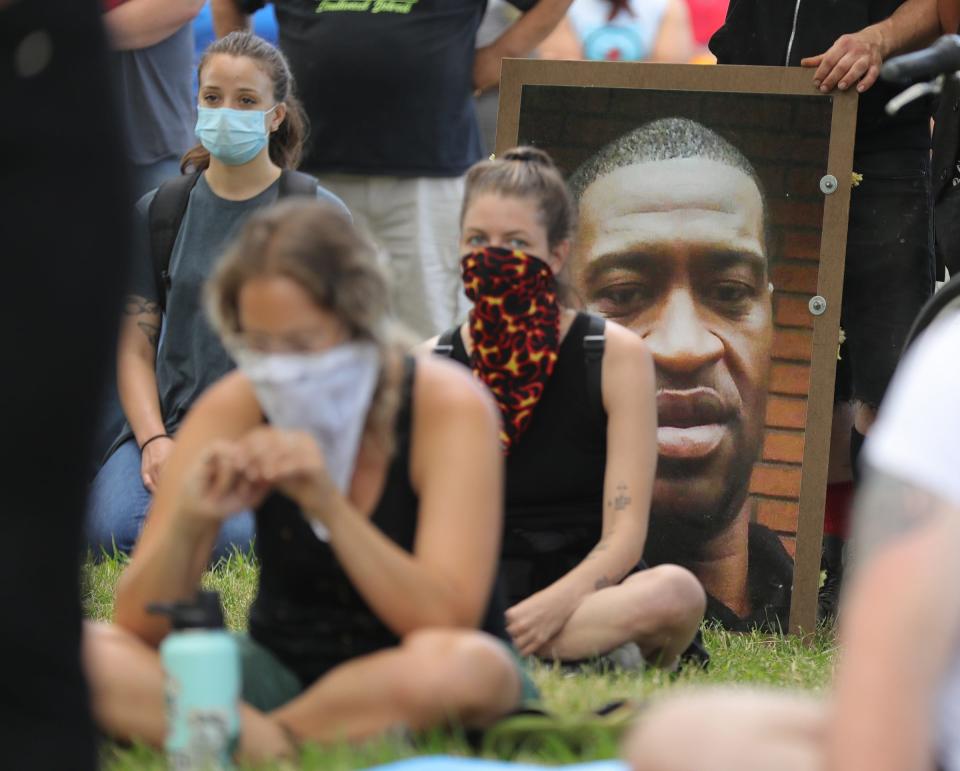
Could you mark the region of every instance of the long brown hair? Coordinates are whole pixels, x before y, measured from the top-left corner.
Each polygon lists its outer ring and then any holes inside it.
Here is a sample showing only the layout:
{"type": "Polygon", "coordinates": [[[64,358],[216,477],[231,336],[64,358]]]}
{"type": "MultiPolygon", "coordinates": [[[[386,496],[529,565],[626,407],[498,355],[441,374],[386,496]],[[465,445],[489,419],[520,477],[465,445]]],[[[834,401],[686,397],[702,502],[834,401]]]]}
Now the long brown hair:
{"type": "MultiPolygon", "coordinates": [[[[269,135],[269,157],[280,169],[294,169],[299,166],[309,124],[302,106],[295,93],[294,83],[287,60],[279,50],[263,39],[248,32],[235,31],[210,44],[202,55],[198,65],[198,83],[202,83],[203,71],[210,58],[218,54],[250,58],[270,79],[273,85],[273,96],[276,103],[285,103],[286,115],[278,129],[269,135]]],[[[202,171],[209,167],[210,153],[199,143],[184,155],[181,161],[181,172],[189,170],[202,171]]]]}
{"type": "Polygon", "coordinates": [[[358,231],[346,215],[329,204],[306,198],[292,198],[253,213],[246,221],[219,262],[206,287],[207,310],[214,327],[227,343],[241,331],[239,300],[242,287],[256,277],[281,276],[291,280],[307,293],[318,307],[332,313],[345,324],[352,339],[374,342],[380,351],[383,365],[368,416],[364,437],[389,455],[394,447],[393,426],[399,399],[399,367],[390,365],[400,361],[409,344],[390,317],[388,283],[378,265],[375,249],[358,231]]]}

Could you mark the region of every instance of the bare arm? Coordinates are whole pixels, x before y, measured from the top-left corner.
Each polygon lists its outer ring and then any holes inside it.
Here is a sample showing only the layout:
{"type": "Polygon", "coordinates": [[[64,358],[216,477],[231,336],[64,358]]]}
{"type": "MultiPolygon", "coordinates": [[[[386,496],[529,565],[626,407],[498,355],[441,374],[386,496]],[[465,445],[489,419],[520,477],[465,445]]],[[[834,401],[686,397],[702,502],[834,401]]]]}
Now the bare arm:
{"type": "Polygon", "coordinates": [[[814,83],[822,91],[829,91],[836,87],[843,90],[857,83],[857,90],[862,93],[875,84],[882,63],[892,55],[909,51],[928,44],[940,33],[941,27],[936,0],[906,0],[890,17],[855,33],[841,36],[829,50],[820,55],[803,59],[801,66],[815,68],[814,83]]]}
{"type": "Polygon", "coordinates": [[[545,39],[561,20],[573,0],[541,0],[491,44],[477,50],[474,67],[474,85],[476,89],[482,91],[496,86],[499,80],[500,66],[501,59],[528,56],[545,39]]]}
{"type": "Polygon", "coordinates": [[[208,390],[193,407],[178,433],[178,438],[153,501],[144,530],[118,586],[116,598],[116,623],[151,644],[157,645],[169,628],[167,620],[147,614],[145,608],[150,602],[169,602],[191,596],[197,588],[210,556],[221,523],[198,516],[183,506],[185,487],[210,446],[215,442],[236,440],[260,424],[263,420],[254,392],[246,379],[237,372],[228,375],[208,390]]]}
{"type": "Polygon", "coordinates": [[[607,461],[604,480],[603,522],[601,540],[579,565],[549,588],[571,593],[579,599],[593,591],[619,583],[641,558],[646,538],[657,458],[655,392],[652,358],[644,343],[633,334],[607,320],[606,349],[603,361],[603,399],[608,418],[607,439],[607,461]]]}
{"type": "Polygon", "coordinates": [[[960,2],[957,0],[939,0],[938,5],[938,9],[941,26],[941,31],[947,33],[957,33],[960,28],[960,2]]]}
{"type": "Polygon", "coordinates": [[[204,0],[129,0],[104,14],[103,20],[113,48],[119,50],[141,49],[154,45],[169,37],[196,17],[202,8],[204,0]]]}
{"type": "Polygon", "coordinates": [[[869,551],[861,571],[854,575],[841,619],[842,655],[836,679],[835,712],[828,740],[828,770],[833,771],[925,771],[933,767],[933,737],[935,694],[955,648],[960,627],[960,595],[954,590],[960,580],[960,564],[955,556],[960,537],[960,509],[925,491],[889,475],[871,471],[857,501],[858,549],[869,551]]]}
{"type": "Polygon", "coordinates": [[[525,655],[538,651],[559,633],[583,599],[592,593],[620,582],[641,558],[645,542],[656,464],[656,420],[654,380],[652,359],[644,343],[631,333],[608,320],[606,349],[603,361],[603,399],[608,418],[607,437],[607,459],[604,484],[601,539],[580,563],[557,581],[508,609],[506,616],[507,629],[521,653],[525,655]]]}
{"type": "Polygon", "coordinates": [[[233,31],[250,29],[250,16],[242,11],[235,0],[211,0],[211,9],[215,34],[219,38],[233,31]]]}
{"type": "Polygon", "coordinates": [[[139,445],[151,437],[165,432],[158,394],[156,375],[156,359],[162,314],[158,303],[138,295],[129,295],[126,300],[118,350],[117,374],[119,395],[125,414],[139,445]]]}
{"type": "Polygon", "coordinates": [[[380,619],[399,636],[430,626],[476,627],[482,618],[494,579],[502,525],[502,460],[499,447],[497,413],[490,399],[467,371],[457,365],[422,356],[417,363],[412,441],[411,481],[419,497],[418,521],[413,554],[404,551],[345,501],[323,520],[330,530],[332,547],[350,580],[380,619]]]}
{"type": "Polygon", "coordinates": [[[687,62],[692,58],[694,50],[694,41],[688,5],[684,0],[669,0],[648,61],[655,62],[687,62]]]}
{"type": "Polygon", "coordinates": [[[582,45],[570,21],[568,16],[564,16],[553,30],[542,42],[537,49],[540,58],[550,60],[579,60],[583,58],[583,50],[582,45]]]}

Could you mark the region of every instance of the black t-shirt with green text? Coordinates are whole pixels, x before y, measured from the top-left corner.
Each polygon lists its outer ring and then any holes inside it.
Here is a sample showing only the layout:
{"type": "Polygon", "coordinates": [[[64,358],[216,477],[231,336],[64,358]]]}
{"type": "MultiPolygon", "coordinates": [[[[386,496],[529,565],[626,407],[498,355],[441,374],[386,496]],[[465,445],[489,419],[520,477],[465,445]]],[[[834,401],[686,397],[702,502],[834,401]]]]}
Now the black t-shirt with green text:
{"type": "MultiPolygon", "coordinates": [[[[312,173],[337,172],[377,175],[450,177],[459,175],[483,155],[472,97],[475,36],[488,0],[274,0],[281,49],[289,59],[298,91],[312,124],[303,169],[312,173]]],[[[529,9],[537,0],[509,0],[520,9],[529,9]]],[[[263,0],[246,0],[247,11],[263,0]]]]}

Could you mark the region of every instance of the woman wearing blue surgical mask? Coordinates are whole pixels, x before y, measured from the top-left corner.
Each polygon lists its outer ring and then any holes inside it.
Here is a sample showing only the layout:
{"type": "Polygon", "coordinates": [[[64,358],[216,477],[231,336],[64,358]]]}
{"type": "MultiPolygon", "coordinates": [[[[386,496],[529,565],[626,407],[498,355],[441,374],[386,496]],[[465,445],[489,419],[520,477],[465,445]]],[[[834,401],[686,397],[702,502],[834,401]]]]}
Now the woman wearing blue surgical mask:
{"type": "MultiPolygon", "coordinates": [[[[130,552],[143,526],[157,485],[175,445],[178,429],[187,411],[208,386],[233,367],[232,360],[201,313],[201,289],[224,245],[251,213],[290,193],[315,196],[342,204],[312,178],[296,171],[307,127],[285,59],[275,47],[248,33],[233,33],[210,45],[199,63],[198,117],[195,131],[201,143],[186,154],[182,162],[183,175],[146,194],[136,205],[131,283],[126,301],[118,355],[118,385],[127,423],[93,482],[88,515],[88,541],[96,556],[114,551],[130,552]]],[[[246,550],[252,535],[252,516],[246,512],[225,523],[215,554],[222,557],[234,545],[246,550]]]]}
{"type": "Polygon", "coordinates": [[[422,729],[449,722],[482,727],[536,694],[508,645],[498,593],[493,591],[502,517],[502,465],[498,446],[496,409],[482,387],[463,369],[432,357],[413,359],[393,330],[387,312],[387,288],[371,249],[342,214],[314,202],[290,201],[251,217],[216,271],[208,291],[212,318],[240,367],[209,390],[183,424],[140,543],[117,588],[115,626],[88,625],[85,649],[95,714],[108,735],[160,745],[164,737],[163,680],[156,647],[170,629],[167,619],[147,614],[147,605],[195,593],[219,527],[234,511],[256,510],[259,587],[241,646],[244,661],[241,753],[252,759],[292,754],[298,741],[358,741],[392,728],[422,729]]]}

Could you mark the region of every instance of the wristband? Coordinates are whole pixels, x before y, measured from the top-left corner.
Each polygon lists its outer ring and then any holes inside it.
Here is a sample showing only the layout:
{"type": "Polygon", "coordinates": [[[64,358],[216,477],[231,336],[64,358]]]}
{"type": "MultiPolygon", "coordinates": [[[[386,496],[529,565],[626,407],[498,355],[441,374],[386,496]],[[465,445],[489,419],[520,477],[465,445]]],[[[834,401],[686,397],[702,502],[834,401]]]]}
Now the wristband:
{"type": "Polygon", "coordinates": [[[158,439],[163,438],[173,438],[167,433],[162,433],[153,436],[147,439],[140,447],[141,452],[152,442],[158,439]]]}

